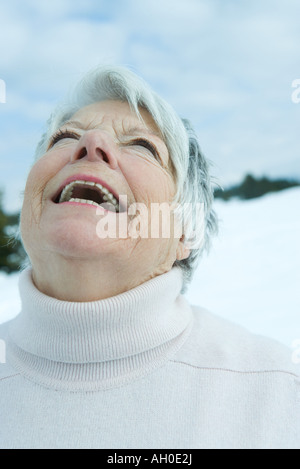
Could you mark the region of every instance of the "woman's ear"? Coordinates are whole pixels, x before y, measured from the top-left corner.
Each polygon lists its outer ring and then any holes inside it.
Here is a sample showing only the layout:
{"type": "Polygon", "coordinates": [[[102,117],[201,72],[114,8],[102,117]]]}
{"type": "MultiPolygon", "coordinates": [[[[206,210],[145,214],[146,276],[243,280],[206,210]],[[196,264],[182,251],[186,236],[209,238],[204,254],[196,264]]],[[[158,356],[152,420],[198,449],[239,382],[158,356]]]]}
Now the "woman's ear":
{"type": "Polygon", "coordinates": [[[179,241],[176,252],[176,258],[178,261],[183,260],[188,258],[190,254],[190,249],[186,248],[185,243],[184,244],[185,238],[183,234],[179,241]]]}

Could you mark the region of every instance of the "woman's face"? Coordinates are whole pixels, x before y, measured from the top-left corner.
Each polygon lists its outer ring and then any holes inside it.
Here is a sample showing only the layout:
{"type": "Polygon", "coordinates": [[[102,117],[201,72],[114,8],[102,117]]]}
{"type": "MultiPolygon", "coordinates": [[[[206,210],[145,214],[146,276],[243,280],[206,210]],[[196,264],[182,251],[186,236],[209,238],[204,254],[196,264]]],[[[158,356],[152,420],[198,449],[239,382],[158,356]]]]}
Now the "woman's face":
{"type": "MultiPolygon", "coordinates": [[[[100,234],[99,224],[102,219],[101,228],[116,226],[126,219],[127,226],[134,218],[134,212],[129,213],[123,205],[121,213],[115,213],[113,209],[107,211],[86,202],[89,198],[100,203],[99,196],[105,195],[101,187],[91,185],[96,182],[108,189],[117,198],[127,199],[127,209],[134,203],[142,204],[148,209],[149,227],[151,223],[151,208],[165,202],[171,202],[175,192],[175,187],[168,150],[150,114],[141,108],[142,123],[126,102],[114,101],[104,101],[84,107],[80,110],[52,136],[47,152],[33,166],[27,181],[21,219],[21,229],[23,242],[34,268],[35,263],[46,262],[54,255],[62,256],[66,259],[102,261],[104,257],[111,260],[111,265],[121,269],[129,259],[136,268],[154,275],[170,270],[175,260],[184,254],[178,237],[173,236],[172,229],[169,237],[151,237],[150,227],[146,236],[120,235],[105,237],[100,234]],[[60,199],[61,190],[67,186],[66,194],[60,199]]],[[[138,224],[133,223],[134,232],[138,233],[138,224]]]]}

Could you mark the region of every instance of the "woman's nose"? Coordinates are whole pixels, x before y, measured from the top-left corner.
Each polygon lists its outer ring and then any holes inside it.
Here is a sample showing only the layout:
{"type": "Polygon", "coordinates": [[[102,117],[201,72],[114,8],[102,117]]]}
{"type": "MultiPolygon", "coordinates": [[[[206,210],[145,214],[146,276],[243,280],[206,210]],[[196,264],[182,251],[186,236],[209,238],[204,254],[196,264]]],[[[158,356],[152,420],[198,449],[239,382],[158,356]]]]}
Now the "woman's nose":
{"type": "Polygon", "coordinates": [[[91,130],[86,132],[80,139],[76,148],[72,156],[72,162],[75,162],[81,159],[85,159],[92,162],[101,162],[109,165],[112,169],[116,169],[118,165],[117,157],[116,153],[118,150],[115,144],[112,139],[109,135],[102,131],[96,130],[91,130]]]}

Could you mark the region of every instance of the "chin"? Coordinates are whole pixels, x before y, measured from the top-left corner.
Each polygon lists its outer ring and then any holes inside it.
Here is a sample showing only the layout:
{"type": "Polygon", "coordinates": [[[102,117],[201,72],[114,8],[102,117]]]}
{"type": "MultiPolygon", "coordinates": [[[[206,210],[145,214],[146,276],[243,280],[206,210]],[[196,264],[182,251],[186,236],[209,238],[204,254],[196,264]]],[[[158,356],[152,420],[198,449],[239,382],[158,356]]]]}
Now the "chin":
{"type": "Polygon", "coordinates": [[[89,259],[92,261],[106,254],[111,256],[114,252],[119,258],[121,245],[120,240],[113,240],[108,238],[104,239],[99,239],[95,233],[80,232],[80,230],[75,233],[68,232],[68,233],[56,233],[54,238],[50,239],[48,237],[48,242],[51,246],[51,250],[56,252],[66,257],[70,257],[80,259],[89,259]]]}

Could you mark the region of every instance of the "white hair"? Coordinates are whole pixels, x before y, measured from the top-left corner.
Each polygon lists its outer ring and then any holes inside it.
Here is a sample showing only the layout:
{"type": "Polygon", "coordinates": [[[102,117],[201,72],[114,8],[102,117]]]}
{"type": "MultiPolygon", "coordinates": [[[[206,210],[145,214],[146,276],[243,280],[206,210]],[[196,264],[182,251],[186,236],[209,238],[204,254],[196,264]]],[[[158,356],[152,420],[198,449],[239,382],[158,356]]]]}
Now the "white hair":
{"type": "Polygon", "coordinates": [[[192,245],[198,247],[192,249],[187,259],[175,262],[183,271],[184,284],[183,292],[191,279],[202,253],[209,248],[212,236],[217,233],[217,218],[212,207],[213,201],[213,188],[210,173],[210,164],[201,151],[197,137],[189,121],[185,119],[181,119],[170,105],[156,93],[150,87],[145,81],[125,67],[109,66],[95,68],[86,74],[76,87],[54,111],[47,122],[47,127],[37,147],[35,156],[36,160],[45,153],[51,137],[55,131],[75,114],[79,109],[93,103],[105,100],[117,100],[127,102],[140,119],[139,108],[146,109],[152,117],[161,133],[169,152],[173,168],[176,187],[176,193],[173,202],[178,205],[177,213],[184,221],[184,238],[186,243],[191,246],[190,241],[193,240],[192,245]],[[200,220],[193,216],[197,204],[201,204],[203,215],[200,220]]]}

